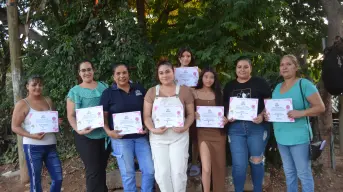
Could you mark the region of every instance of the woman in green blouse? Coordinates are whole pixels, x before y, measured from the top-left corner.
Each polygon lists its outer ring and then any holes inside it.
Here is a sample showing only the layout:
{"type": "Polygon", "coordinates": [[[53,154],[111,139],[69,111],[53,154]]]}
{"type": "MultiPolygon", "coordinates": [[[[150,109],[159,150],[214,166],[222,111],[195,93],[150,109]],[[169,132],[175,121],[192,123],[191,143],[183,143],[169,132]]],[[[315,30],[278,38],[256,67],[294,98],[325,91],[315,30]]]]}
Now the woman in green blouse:
{"type": "Polygon", "coordinates": [[[69,123],[73,129],[76,148],[84,164],[86,171],[86,184],[87,192],[107,192],[108,190],[106,184],[106,169],[109,152],[105,146],[107,136],[103,128],[99,128],[95,129],[87,128],[83,130],[78,130],[77,127],[75,112],[76,109],[98,106],[100,102],[100,98],[103,92],[108,86],[107,84],[94,80],[94,69],[93,64],[88,61],[83,61],[78,66],[79,84],[70,89],[67,98],[67,114],[69,123]]]}

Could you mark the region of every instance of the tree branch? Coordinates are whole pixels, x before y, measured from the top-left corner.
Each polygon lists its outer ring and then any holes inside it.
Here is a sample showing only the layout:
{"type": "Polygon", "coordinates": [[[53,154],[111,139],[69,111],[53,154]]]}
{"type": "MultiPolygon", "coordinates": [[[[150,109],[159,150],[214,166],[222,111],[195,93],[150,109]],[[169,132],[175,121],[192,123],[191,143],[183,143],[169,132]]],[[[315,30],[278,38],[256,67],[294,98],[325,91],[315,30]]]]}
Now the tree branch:
{"type": "MultiPolygon", "coordinates": [[[[40,41],[44,38],[38,32],[33,29],[29,29],[28,33],[28,37],[33,40],[36,41],[40,41]]],[[[8,24],[7,19],[7,12],[6,8],[0,8],[0,21],[4,24],[2,25],[6,25],[8,24]]],[[[26,34],[25,25],[21,23],[19,23],[19,36],[23,34],[24,35],[26,34]]]]}
{"type": "Polygon", "coordinates": [[[145,9],[145,1],[143,0],[136,0],[136,4],[137,16],[138,22],[144,36],[145,36],[147,32],[146,30],[146,26],[145,9]]]}
{"type": "Polygon", "coordinates": [[[59,9],[57,4],[56,4],[55,0],[50,0],[50,4],[51,4],[52,11],[57,20],[60,25],[63,23],[63,20],[59,13],[59,9]]]}

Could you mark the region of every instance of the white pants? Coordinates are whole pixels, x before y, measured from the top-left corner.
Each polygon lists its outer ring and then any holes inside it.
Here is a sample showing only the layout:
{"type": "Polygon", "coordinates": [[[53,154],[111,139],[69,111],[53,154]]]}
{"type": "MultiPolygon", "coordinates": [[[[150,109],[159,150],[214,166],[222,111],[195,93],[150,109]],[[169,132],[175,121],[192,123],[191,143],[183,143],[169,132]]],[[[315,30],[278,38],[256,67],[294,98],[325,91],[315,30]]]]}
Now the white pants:
{"type": "MultiPolygon", "coordinates": [[[[161,192],[185,192],[187,185],[187,167],[188,161],[189,133],[185,132],[176,140],[171,139],[171,143],[167,143],[165,139],[164,142],[159,142],[160,140],[151,139],[150,141],[153,159],[155,171],[155,177],[156,181],[159,186],[161,192]]],[[[174,130],[169,129],[163,134],[171,135],[175,135],[166,133],[174,130]]],[[[153,138],[160,136],[154,135],[153,138]]]]}

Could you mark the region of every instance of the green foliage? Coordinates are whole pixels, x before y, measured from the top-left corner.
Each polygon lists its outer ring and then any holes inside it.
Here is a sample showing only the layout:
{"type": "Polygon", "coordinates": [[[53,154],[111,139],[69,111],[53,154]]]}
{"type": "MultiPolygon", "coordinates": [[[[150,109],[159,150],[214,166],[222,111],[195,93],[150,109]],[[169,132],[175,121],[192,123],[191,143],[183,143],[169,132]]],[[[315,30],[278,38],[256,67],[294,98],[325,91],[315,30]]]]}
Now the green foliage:
{"type": "Polygon", "coordinates": [[[71,129],[67,121],[65,106],[66,96],[70,88],[77,84],[77,65],[83,60],[88,60],[92,62],[96,70],[95,78],[112,84],[112,77],[111,64],[120,61],[126,61],[132,68],[131,79],[142,83],[146,86],[152,86],[150,78],[153,63],[152,50],[147,43],[141,36],[141,33],[134,20],[135,16],[127,7],[107,7],[103,9],[95,16],[91,6],[81,1],[74,1],[67,5],[60,4],[65,12],[64,21],[62,25],[53,17],[48,16],[52,14],[48,12],[36,17],[38,19],[45,18],[44,32],[49,37],[45,39],[46,46],[32,42],[28,45],[24,59],[24,71],[26,71],[26,75],[33,74],[43,74],[45,82],[45,93],[53,100],[60,115],[65,121],[58,139],[64,141],[59,143],[59,151],[67,158],[75,153],[75,149],[70,147],[72,141],[71,129]],[[109,11],[118,10],[115,14],[109,11]],[[82,2],[85,7],[80,9],[82,2]],[[107,16],[111,13],[111,17],[107,16]]]}
{"type": "MultiPolygon", "coordinates": [[[[18,159],[18,148],[16,144],[14,142],[12,145],[8,146],[7,150],[3,153],[4,154],[0,156],[0,164],[6,164],[15,163],[18,159]]],[[[12,141],[15,141],[16,137],[14,137],[12,141]]]]}
{"type": "MultiPolygon", "coordinates": [[[[65,103],[67,94],[70,88],[77,84],[77,64],[83,60],[90,60],[96,68],[96,79],[112,84],[111,64],[120,61],[124,61],[130,65],[131,80],[142,83],[147,89],[156,83],[152,78],[154,71],[154,63],[162,56],[167,56],[175,63],[178,48],[187,46],[191,48],[196,58],[196,63],[200,68],[211,66],[215,68],[223,85],[229,81],[235,78],[235,60],[242,55],[249,56],[253,62],[253,74],[266,78],[272,88],[277,83],[279,74],[279,61],[281,56],[287,53],[292,53],[300,57],[305,44],[308,49],[308,65],[304,68],[305,75],[311,77],[315,82],[319,80],[321,67],[319,60],[315,60],[321,52],[321,40],[327,27],[323,22],[324,13],[318,1],[314,0],[299,1],[295,0],[268,1],[262,0],[218,0],[214,1],[206,0],[165,0],[145,1],[146,32],[139,27],[136,15],[136,0],[99,1],[99,5],[94,6],[94,1],[83,0],[69,1],[48,1],[43,11],[38,11],[38,1],[20,1],[20,10],[22,23],[26,22],[26,16],[24,12],[30,6],[33,14],[30,18],[32,28],[42,32],[41,41],[28,41],[22,49],[25,77],[35,73],[43,75],[45,80],[45,95],[52,98],[60,115],[65,120],[62,126],[62,131],[58,135],[59,145],[58,149],[62,158],[69,158],[75,154],[71,130],[66,118],[65,103]]],[[[2,100],[0,107],[0,120],[1,130],[11,130],[5,123],[10,121],[10,114],[13,100],[9,83],[5,91],[1,89],[2,100]]],[[[10,151],[6,157],[11,158],[10,151]]]]}

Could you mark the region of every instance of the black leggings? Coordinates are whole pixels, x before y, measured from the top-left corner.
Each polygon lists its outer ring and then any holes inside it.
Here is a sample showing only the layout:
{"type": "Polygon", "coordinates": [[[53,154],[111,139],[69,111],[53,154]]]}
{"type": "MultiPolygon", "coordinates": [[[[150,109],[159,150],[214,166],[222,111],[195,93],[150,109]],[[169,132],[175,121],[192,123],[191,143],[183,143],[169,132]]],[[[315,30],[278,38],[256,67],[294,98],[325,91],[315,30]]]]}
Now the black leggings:
{"type": "Polygon", "coordinates": [[[87,137],[74,132],[74,138],[77,152],[79,153],[82,161],[83,161],[86,171],[86,184],[87,192],[107,192],[108,190],[106,183],[106,173],[107,161],[109,157],[111,151],[110,144],[106,150],[105,147],[105,139],[91,139],[87,137]]]}

